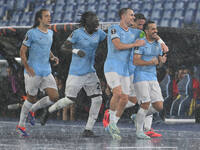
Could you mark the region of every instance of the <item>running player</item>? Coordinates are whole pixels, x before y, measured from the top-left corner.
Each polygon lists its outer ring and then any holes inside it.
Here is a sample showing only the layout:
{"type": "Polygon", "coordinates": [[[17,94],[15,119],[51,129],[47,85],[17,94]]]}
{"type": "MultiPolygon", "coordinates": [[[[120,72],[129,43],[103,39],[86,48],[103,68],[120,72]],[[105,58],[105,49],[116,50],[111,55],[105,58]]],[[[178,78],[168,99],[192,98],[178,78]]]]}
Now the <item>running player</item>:
{"type": "Polygon", "coordinates": [[[35,23],[32,28],[26,34],[26,36],[20,49],[20,56],[25,69],[24,73],[25,83],[25,87],[27,95],[27,99],[24,103],[21,110],[20,119],[19,123],[16,129],[18,133],[22,136],[29,136],[26,132],[25,124],[27,116],[32,106],[37,100],[37,95],[38,89],[46,90],[44,91],[49,95],[42,98],[43,104],[41,107],[45,107],[52,104],[53,102],[57,101],[58,97],[58,93],[56,83],[54,78],[51,72],[51,68],[49,59],[55,61],[57,65],[59,62],[58,58],[54,56],[51,50],[52,43],[53,39],[53,31],[49,30],[48,28],[50,24],[51,19],[50,12],[46,9],[42,9],[36,12],[35,19],[35,23]],[[29,56],[27,61],[27,52],[29,56]]]}
{"type": "MultiPolygon", "coordinates": [[[[73,53],[68,77],[66,83],[65,93],[65,97],[61,99],[49,108],[48,111],[50,113],[74,103],[76,100],[77,95],[82,87],[83,87],[87,94],[91,99],[91,105],[88,120],[84,131],[82,136],[88,137],[95,136],[92,130],[98,116],[99,112],[102,102],[102,91],[100,86],[100,82],[96,74],[96,71],[94,67],[95,55],[96,50],[100,42],[106,39],[106,34],[102,29],[98,29],[99,21],[95,13],[89,11],[82,14],[80,22],[81,27],[75,30],[68,38],[62,47],[63,51],[69,51],[73,53]]],[[[43,124],[45,124],[48,114],[46,114],[43,119],[43,124]]]]}

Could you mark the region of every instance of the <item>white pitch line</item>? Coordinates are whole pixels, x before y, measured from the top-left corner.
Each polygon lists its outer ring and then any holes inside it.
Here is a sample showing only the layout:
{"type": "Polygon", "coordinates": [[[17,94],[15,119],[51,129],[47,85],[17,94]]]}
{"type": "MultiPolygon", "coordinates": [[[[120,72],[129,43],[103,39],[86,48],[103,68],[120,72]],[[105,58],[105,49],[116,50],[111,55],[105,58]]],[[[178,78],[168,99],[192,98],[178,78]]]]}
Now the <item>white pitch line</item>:
{"type": "Polygon", "coordinates": [[[104,147],[107,149],[177,149],[177,147],[104,147]]]}
{"type": "Polygon", "coordinates": [[[165,122],[166,123],[175,123],[173,124],[178,123],[195,123],[195,119],[167,119],[166,117],[165,122]]]}

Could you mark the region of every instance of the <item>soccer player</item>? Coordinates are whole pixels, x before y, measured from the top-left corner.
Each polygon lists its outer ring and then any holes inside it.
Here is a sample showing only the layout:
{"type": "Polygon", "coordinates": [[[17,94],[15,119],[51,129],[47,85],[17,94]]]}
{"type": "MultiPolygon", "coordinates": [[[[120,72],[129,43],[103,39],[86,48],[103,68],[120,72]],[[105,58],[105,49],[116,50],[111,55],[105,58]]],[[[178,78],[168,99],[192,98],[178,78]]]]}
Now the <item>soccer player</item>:
{"type": "Polygon", "coordinates": [[[114,139],[120,140],[121,138],[119,134],[120,132],[116,124],[120,118],[123,113],[125,105],[127,104],[130,87],[129,61],[132,48],[141,46],[145,44],[144,40],[137,40],[140,36],[141,31],[136,29],[135,28],[134,34],[132,31],[129,27],[133,24],[134,18],[134,13],[132,9],[128,8],[123,8],[119,10],[120,21],[120,25],[111,25],[108,30],[108,36],[107,40],[108,48],[108,52],[106,60],[104,66],[104,70],[106,79],[109,86],[112,90],[113,95],[110,102],[110,111],[109,109],[110,117],[110,122],[107,128],[107,129],[113,138],[114,139]]]}
{"type": "MultiPolygon", "coordinates": [[[[136,95],[135,96],[134,86],[132,82],[133,81],[133,77],[135,66],[133,64],[133,58],[134,50],[132,50],[129,64],[130,80],[131,80],[130,91],[128,100],[129,100],[125,107],[125,108],[129,108],[135,106],[137,102],[136,95]]],[[[151,137],[161,137],[162,135],[155,132],[154,131],[151,127],[152,123],[153,117],[154,116],[150,115],[146,117],[144,125],[145,133],[146,134],[151,137]]],[[[134,23],[130,26],[134,29],[144,30],[143,29],[143,27],[146,21],[146,19],[144,15],[140,13],[137,13],[133,15],[135,16],[134,23]]],[[[103,122],[104,124],[105,129],[109,123],[109,113],[106,109],[103,122]]],[[[159,41],[162,46],[163,44],[162,49],[164,51],[168,51],[168,48],[162,40],[158,40],[161,38],[158,36],[157,35],[157,40],[159,41]]],[[[135,114],[131,116],[132,120],[134,120],[135,116],[135,114]]],[[[140,34],[142,35],[141,39],[144,35],[140,34]]]]}
{"type": "Polygon", "coordinates": [[[48,28],[50,24],[51,20],[50,12],[46,9],[42,9],[36,12],[35,19],[35,23],[32,28],[26,34],[26,36],[20,49],[20,56],[25,69],[24,72],[25,83],[25,87],[27,95],[27,99],[24,103],[21,110],[20,119],[19,123],[16,129],[18,133],[22,136],[29,136],[26,132],[25,124],[27,116],[31,107],[37,100],[37,95],[38,89],[46,90],[44,91],[49,95],[41,99],[43,102],[42,108],[47,106],[58,100],[58,93],[56,83],[54,78],[51,73],[51,68],[49,59],[55,61],[57,65],[59,63],[59,59],[52,54],[51,49],[53,38],[53,31],[49,30],[48,28]],[[29,56],[27,61],[27,52],[29,56]]]}
{"type": "MultiPolygon", "coordinates": [[[[65,92],[65,97],[61,99],[49,108],[47,112],[51,113],[66,106],[76,102],[77,95],[83,87],[87,94],[91,99],[91,105],[89,113],[89,117],[83,134],[84,137],[93,137],[94,135],[92,130],[98,116],[99,112],[102,102],[102,91],[100,86],[100,82],[96,74],[96,71],[94,67],[95,55],[96,50],[100,42],[106,39],[106,34],[102,29],[98,29],[99,21],[95,13],[89,11],[82,14],[80,21],[80,25],[81,27],[73,31],[73,32],[68,38],[62,47],[63,51],[69,51],[73,53],[68,76],[66,83],[65,92]]],[[[44,124],[46,120],[48,115],[48,114],[44,117],[44,124]]]]}
{"type": "Polygon", "coordinates": [[[144,29],[146,36],[146,40],[145,38],[146,43],[145,46],[139,47],[139,49],[134,51],[134,55],[133,62],[136,67],[135,69],[134,76],[134,87],[140,108],[137,113],[135,121],[136,125],[136,135],[138,138],[145,139],[149,139],[150,137],[144,134],[143,128],[144,124],[145,117],[154,113],[162,111],[163,107],[163,99],[158,81],[157,82],[156,69],[156,65],[160,64],[165,63],[167,58],[165,53],[163,56],[163,54],[160,43],[158,43],[156,39],[157,37],[157,28],[156,24],[152,21],[147,21],[144,25],[144,29]]]}
{"type": "MultiPolygon", "coordinates": [[[[137,101],[134,88],[133,81],[135,66],[133,65],[133,61],[134,49],[131,54],[130,60],[129,69],[131,75],[130,77],[131,81],[130,90],[129,99],[129,103],[127,103],[126,108],[128,108],[135,105],[137,102],[137,101]]],[[[145,134],[151,137],[161,137],[162,135],[155,132],[154,131],[151,127],[152,125],[153,115],[147,115],[145,119],[144,126],[145,134]]],[[[134,23],[134,24],[130,27],[138,29],[143,30],[144,25],[146,21],[146,20],[145,16],[141,13],[137,13],[133,16],[135,16],[134,23]]],[[[157,34],[156,39],[162,46],[161,46],[163,51],[168,51],[168,48],[162,40],[160,40],[160,38],[157,34]]],[[[134,120],[135,118],[135,114],[130,117],[134,120]]]]}

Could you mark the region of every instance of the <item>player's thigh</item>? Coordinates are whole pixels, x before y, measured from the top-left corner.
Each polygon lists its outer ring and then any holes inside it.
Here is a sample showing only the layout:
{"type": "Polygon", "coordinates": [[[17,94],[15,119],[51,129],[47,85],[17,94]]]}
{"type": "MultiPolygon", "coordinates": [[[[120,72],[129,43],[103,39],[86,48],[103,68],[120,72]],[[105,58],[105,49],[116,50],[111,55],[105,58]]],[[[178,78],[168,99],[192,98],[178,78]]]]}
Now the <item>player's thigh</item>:
{"type": "Polygon", "coordinates": [[[120,74],[120,84],[122,89],[122,93],[123,95],[127,95],[128,96],[130,92],[130,84],[131,86],[130,81],[130,77],[128,76],[121,76],[120,74]]]}
{"type": "Polygon", "coordinates": [[[41,90],[45,90],[46,94],[49,96],[50,100],[54,100],[53,101],[58,99],[59,96],[58,93],[57,85],[55,79],[52,74],[47,75],[49,76],[42,77],[41,87],[40,88],[41,90]]]}
{"type": "Polygon", "coordinates": [[[150,91],[151,103],[160,102],[158,101],[163,102],[164,100],[162,94],[161,89],[158,82],[156,81],[151,81],[150,84],[150,91]]]}
{"type": "Polygon", "coordinates": [[[40,89],[43,90],[48,89],[46,88],[51,88],[57,90],[58,90],[57,87],[57,85],[55,79],[52,74],[47,75],[49,76],[42,77],[42,80],[40,89]]]}
{"type": "Polygon", "coordinates": [[[149,88],[149,83],[146,81],[140,81],[142,82],[138,82],[134,83],[134,87],[137,99],[139,104],[144,103],[150,102],[151,101],[150,97],[149,88]]]}
{"type": "MultiPolygon", "coordinates": [[[[134,85],[133,81],[134,77],[132,74],[130,77],[130,86],[129,97],[131,97],[131,99],[136,99],[135,96],[136,98],[135,88],[134,90],[134,85]]],[[[136,100],[133,101],[136,102],[136,100]]]]}
{"type": "Polygon", "coordinates": [[[105,75],[107,83],[112,90],[113,92],[114,90],[117,91],[122,90],[120,91],[122,94],[129,95],[130,85],[130,77],[122,76],[120,75],[116,72],[109,72],[105,73],[105,75]],[[115,90],[116,89],[118,90],[115,90]]]}
{"type": "Polygon", "coordinates": [[[87,75],[87,80],[86,78],[83,88],[84,86],[84,89],[86,92],[88,96],[97,95],[102,95],[102,91],[100,82],[96,74],[97,73],[90,73],[88,74],[87,75]]]}
{"type": "Polygon", "coordinates": [[[28,75],[28,74],[25,73],[24,75],[25,89],[27,94],[33,97],[37,95],[38,91],[38,89],[39,89],[41,85],[42,79],[40,76],[33,76],[33,77],[28,75]]]}
{"type": "Polygon", "coordinates": [[[106,71],[105,76],[107,83],[112,90],[117,87],[121,86],[120,81],[120,76],[115,72],[107,72],[106,71]]]}
{"type": "Polygon", "coordinates": [[[48,96],[49,96],[50,100],[55,101],[59,99],[59,94],[57,89],[53,88],[46,88],[45,91],[48,96]]]}
{"type": "Polygon", "coordinates": [[[76,98],[78,93],[79,93],[80,90],[83,86],[84,82],[86,79],[86,77],[84,76],[80,76],[68,75],[68,77],[66,81],[65,92],[65,96],[72,97],[76,98]]]}

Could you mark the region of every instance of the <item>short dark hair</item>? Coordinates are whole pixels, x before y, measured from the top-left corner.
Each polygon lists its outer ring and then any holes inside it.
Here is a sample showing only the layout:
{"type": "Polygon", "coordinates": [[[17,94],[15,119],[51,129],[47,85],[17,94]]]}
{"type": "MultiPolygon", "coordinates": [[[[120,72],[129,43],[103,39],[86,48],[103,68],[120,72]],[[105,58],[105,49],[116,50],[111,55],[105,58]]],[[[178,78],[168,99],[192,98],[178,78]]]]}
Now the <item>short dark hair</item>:
{"type": "Polygon", "coordinates": [[[40,10],[36,12],[34,22],[34,26],[33,24],[32,28],[35,28],[39,26],[40,24],[39,20],[38,19],[38,18],[42,18],[42,12],[45,11],[50,11],[47,9],[44,8],[40,9],[40,10]]]}
{"type": "Polygon", "coordinates": [[[133,10],[130,8],[124,8],[120,9],[118,13],[121,20],[121,16],[127,12],[127,10],[133,10]]]}
{"type": "Polygon", "coordinates": [[[92,16],[97,16],[94,12],[90,11],[88,11],[84,12],[81,16],[80,23],[79,21],[80,25],[81,26],[85,27],[87,24],[87,19],[92,16]]]}
{"type": "Polygon", "coordinates": [[[140,19],[142,19],[146,20],[145,16],[143,15],[145,14],[140,13],[136,13],[134,14],[135,18],[134,21],[136,21],[140,19]]]}
{"type": "Polygon", "coordinates": [[[155,22],[151,20],[150,20],[146,21],[146,22],[143,27],[143,31],[144,30],[148,29],[148,25],[150,24],[154,24],[155,22]]]}

